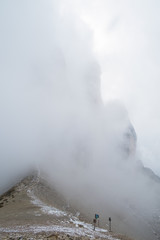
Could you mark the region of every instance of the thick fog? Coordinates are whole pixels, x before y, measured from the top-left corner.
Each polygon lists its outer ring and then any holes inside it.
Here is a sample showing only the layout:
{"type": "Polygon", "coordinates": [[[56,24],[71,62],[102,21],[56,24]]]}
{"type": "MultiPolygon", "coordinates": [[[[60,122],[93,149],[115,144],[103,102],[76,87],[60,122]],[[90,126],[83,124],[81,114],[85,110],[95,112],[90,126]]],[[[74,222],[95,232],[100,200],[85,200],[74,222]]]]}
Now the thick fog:
{"type": "Polygon", "coordinates": [[[160,57],[159,40],[160,36],[159,27],[160,18],[159,13],[160,2],[157,0],[139,0],[120,0],[122,1],[115,0],[111,1],[107,0],[83,1],[74,1],[74,7],[81,15],[85,22],[90,26],[94,33],[94,50],[101,66],[102,75],[101,78],[101,86],[102,96],[105,101],[112,99],[121,99],[127,108],[130,117],[138,135],[138,148],[140,149],[144,164],[152,168],[160,176],[160,163],[159,158],[160,152],[159,141],[160,132],[159,123],[160,119],[159,106],[159,80],[160,74],[159,69],[160,57]]]}
{"type": "Polygon", "coordinates": [[[113,148],[119,145],[129,124],[128,116],[126,111],[120,103],[108,103],[105,107],[101,99],[100,84],[101,70],[92,50],[92,32],[80,18],[76,16],[72,10],[65,9],[63,2],[57,1],[26,1],[1,1],[1,9],[1,82],[0,93],[1,99],[1,173],[2,183],[6,181],[16,173],[16,174],[35,165],[37,166],[42,162],[61,164],[63,169],[64,164],[70,165],[70,161],[76,162],[75,158],[77,157],[86,164],[91,161],[97,161],[97,156],[91,152],[96,148],[96,155],[100,154],[105,158],[101,148],[107,148],[108,140],[110,145],[108,149],[113,148]],[[82,157],[76,152],[79,147],[81,152],[85,152],[94,156],[86,156],[82,157]]]}
{"type": "MultiPolygon", "coordinates": [[[[137,146],[136,135],[132,126],[131,121],[138,128],[137,135],[141,134],[141,142],[146,137],[151,137],[152,131],[145,126],[151,126],[144,117],[148,112],[140,109],[139,104],[141,99],[140,86],[146,95],[143,85],[147,72],[143,75],[143,70],[139,70],[143,61],[139,60],[135,67],[137,55],[132,62],[132,53],[128,52],[131,45],[126,45],[124,40],[106,35],[102,41],[96,40],[98,32],[98,24],[102,21],[106,21],[106,31],[112,32],[122,17],[114,13],[114,6],[117,12],[118,1],[113,1],[115,5],[110,5],[108,1],[90,1],[84,2],[79,0],[75,6],[75,1],[46,0],[29,0],[25,1],[19,0],[1,0],[0,5],[0,117],[0,191],[2,192],[16,180],[34,169],[38,170],[47,176],[50,182],[70,200],[82,207],[90,214],[98,210],[104,219],[111,215],[115,217],[115,228],[124,230],[127,223],[129,231],[136,230],[141,220],[142,222],[142,233],[151,220],[154,212],[158,206],[158,185],[143,172],[143,166],[141,162],[145,162],[140,151],[141,147],[137,146]],[[112,91],[113,86],[119,78],[117,100],[112,91]],[[108,13],[112,19],[110,8],[113,12],[113,18],[109,25],[106,19],[108,13]],[[123,53],[122,46],[118,48],[121,40],[126,48],[123,53]],[[102,96],[106,93],[107,102],[102,102],[102,96]],[[136,67],[131,80],[129,72],[136,67]],[[134,94],[134,104],[132,103],[133,99],[130,95],[133,88],[134,94]],[[135,222],[135,214],[139,214],[139,220],[135,222]],[[142,77],[142,81],[137,92],[138,82],[142,77]],[[96,22],[97,16],[101,15],[102,10],[100,22],[96,22]],[[107,48],[104,43],[106,38],[114,44],[106,42],[107,48]],[[135,79],[137,88],[132,87],[135,79]],[[125,59],[126,64],[120,61],[125,59]],[[129,83],[126,87],[126,78],[129,83]],[[120,57],[124,52],[124,58],[120,57]],[[141,116],[134,116],[134,113],[141,116]],[[120,54],[118,59],[118,49],[120,54]]],[[[145,139],[143,146],[152,141],[145,139]]],[[[130,30],[137,26],[133,21],[130,30]]],[[[123,23],[118,31],[123,32],[123,23]]],[[[126,11],[131,7],[124,4],[126,11]]],[[[146,100],[142,93],[142,103],[146,100]]],[[[141,37],[141,31],[136,34],[141,37]]],[[[132,34],[131,38],[138,37],[132,34]]],[[[123,16],[123,10],[119,11],[123,16]]],[[[151,226],[148,231],[153,230],[151,226]]],[[[127,43],[127,39],[123,36],[127,43]]]]}

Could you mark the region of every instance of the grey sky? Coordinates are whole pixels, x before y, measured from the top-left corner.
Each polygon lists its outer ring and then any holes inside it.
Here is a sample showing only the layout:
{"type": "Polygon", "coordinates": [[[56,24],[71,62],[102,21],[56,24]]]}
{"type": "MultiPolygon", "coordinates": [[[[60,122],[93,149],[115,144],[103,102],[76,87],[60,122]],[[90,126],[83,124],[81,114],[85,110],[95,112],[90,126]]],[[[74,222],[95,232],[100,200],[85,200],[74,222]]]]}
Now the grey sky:
{"type": "Polygon", "coordinates": [[[79,5],[75,1],[71,1],[74,7],[84,20],[90,26],[93,31],[94,41],[94,49],[100,64],[102,73],[101,78],[101,86],[102,96],[105,102],[111,99],[120,99],[124,104],[129,112],[129,116],[136,130],[138,137],[138,145],[144,164],[154,169],[160,175],[160,163],[159,159],[160,153],[160,111],[159,107],[160,97],[159,93],[160,83],[160,72],[159,68],[160,60],[160,49],[159,45],[160,37],[160,16],[159,14],[160,2],[156,0],[152,1],[150,0],[146,1],[142,0],[138,1],[132,0],[131,1],[123,0],[119,1],[115,0],[111,1],[101,0],[99,1],[95,0],[91,1],[78,1],[79,5]]]}

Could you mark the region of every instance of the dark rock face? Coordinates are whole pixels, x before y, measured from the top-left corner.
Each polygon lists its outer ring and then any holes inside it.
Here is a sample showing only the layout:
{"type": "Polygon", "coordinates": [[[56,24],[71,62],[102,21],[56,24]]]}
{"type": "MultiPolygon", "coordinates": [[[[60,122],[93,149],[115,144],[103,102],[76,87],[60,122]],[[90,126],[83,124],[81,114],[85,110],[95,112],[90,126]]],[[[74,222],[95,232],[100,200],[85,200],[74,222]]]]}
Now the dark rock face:
{"type": "Polygon", "coordinates": [[[130,124],[127,129],[125,133],[124,134],[124,147],[123,145],[124,152],[126,156],[126,157],[133,156],[135,155],[136,151],[137,137],[134,127],[133,128],[132,124],[130,124]]]}

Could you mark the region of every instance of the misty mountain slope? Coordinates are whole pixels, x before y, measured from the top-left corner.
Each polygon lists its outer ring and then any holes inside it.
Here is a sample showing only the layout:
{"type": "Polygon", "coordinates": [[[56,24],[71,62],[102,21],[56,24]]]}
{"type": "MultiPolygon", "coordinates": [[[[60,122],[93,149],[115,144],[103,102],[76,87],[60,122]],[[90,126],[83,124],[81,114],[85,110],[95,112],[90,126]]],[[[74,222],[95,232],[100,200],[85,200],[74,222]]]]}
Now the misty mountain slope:
{"type": "Polygon", "coordinates": [[[62,196],[53,189],[49,187],[44,179],[41,179],[36,176],[30,176],[21,181],[21,182],[2,195],[0,198],[0,239],[62,239],[75,239],[79,237],[83,239],[98,238],[113,240],[123,239],[124,240],[130,239],[120,235],[112,234],[112,237],[107,230],[96,227],[96,231],[93,231],[93,227],[91,223],[87,223],[87,218],[69,206],[62,196]]]}
{"type": "MultiPolygon", "coordinates": [[[[65,0],[25,0],[0,0],[0,26],[1,32],[0,45],[1,49],[0,60],[0,117],[0,193],[5,191],[21,176],[27,176],[26,172],[37,169],[46,176],[52,188],[48,187],[44,179],[33,178],[24,180],[1,198],[0,207],[0,217],[1,231],[31,232],[38,231],[70,232],[81,235],[85,234],[92,237],[91,225],[87,225],[82,222],[92,220],[96,211],[101,217],[101,222],[105,228],[110,216],[113,220],[112,224],[114,232],[122,232],[139,240],[156,240],[160,235],[160,187],[156,177],[140,163],[136,147],[136,133],[130,123],[130,117],[127,110],[120,101],[109,97],[107,103],[102,102],[101,92],[102,80],[105,76],[105,72],[110,69],[114,76],[118,81],[123,78],[117,68],[111,68],[112,63],[119,63],[119,57],[116,61],[111,51],[115,52],[107,41],[103,41],[109,48],[108,56],[103,55],[99,58],[96,52],[94,28],[95,24],[88,24],[87,17],[84,12],[78,13],[72,4],[83,1],[65,0]],[[104,67],[100,59],[106,61],[109,65],[104,71],[104,67]],[[75,221],[80,221],[83,227],[76,228],[75,221]],[[78,218],[77,211],[81,213],[78,218]],[[65,196],[66,202],[62,196],[65,196]]],[[[141,79],[141,75],[137,78],[141,64],[131,64],[128,60],[128,64],[136,69],[133,79],[141,79]]],[[[103,1],[84,1],[83,9],[87,4],[90,13],[91,7],[85,2],[107,2],[103,1]]],[[[114,82],[112,76],[107,76],[105,82],[114,82]]],[[[153,130],[144,124],[146,134],[153,130]]],[[[140,113],[144,107],[140,103],[140,97],[137,102],[141,109],[140,113]]],[[[128,85],[132,71],[126,76],[128,85]]],[[[124,65],[124,76],[127,72],[128,65],[124,65]]],[[[121,84],[113,87],[117,91],[121,84]]],[[[95,4],[96,15],[99,12],[95,4]]],[[[103,8],[107,17],[107,9],[103,8]]],[[[115,37],[116,46],[119,41],[115,37]]],[[[146,88],[138,87],[139,91],[146,88]]],[[[134,100],[137,94],[133,94],[134,100]]],[[[148,116],[144,116],[145,122],[148,116]]],[[[131,14],[125,10],[129,16],[131,14]]]]}
{"type": "MultiPolygon", "coordinates": [[[[27,232],[27,234],[35,232],[39,234],[43,231],[47,233],[58,232],[81,235],[93,236],[92,226],[84,222],[91,222],[96,211],[101,215],[100,223],[102,227],[106,228],[107,219],[110,215],[113,219],[112,226],[114,232],[121,232],[133,237],[137,240],[142,240],[159,239],[160,234],[159,230],[160,218],[159,220],[160,210],[160,204],[158,202],[160,191],[159,179],[151,170],[144,168],[142,164],[134,162],[134,156],[136,149],[136,138],[132,127],[128,127],[129,131],[124,138],[124,149],[121,145],[120,151],[124,151],[124,158],[122,162],[118,162],[119,170],[112,170],[112,165],[106,170],[105,175],[110,171],[114,173],[110,190],[110,185],[105,181],[106,177],[100,183],[103,185],[98,187],[97,182],[91,185],[86,180],[86,184],[81,190],[81,185],[75,189],[68,186],[65,190],[55,183],[46,175],[41,173],[38,178],[37,174],[27,177],[0,197],[0,220],[1,232],[16,232],[17,234],[27,232]],[[101,193],[102,186],[106,195],[101,193]],[[118,191],[117,183],[120,187],[118,191]],[[94,193],[99,194],[97,197],[94,193]]],[[[75,173],[72,173],[72,184],[77,182],[75,173]]],[[[106,238],[103,231],[101,237],[106,238]]],[[[109,180],[111,175],[106,176],[109,180]]],[[[62,184],[66,185],[63,181],[62,184]]]]}

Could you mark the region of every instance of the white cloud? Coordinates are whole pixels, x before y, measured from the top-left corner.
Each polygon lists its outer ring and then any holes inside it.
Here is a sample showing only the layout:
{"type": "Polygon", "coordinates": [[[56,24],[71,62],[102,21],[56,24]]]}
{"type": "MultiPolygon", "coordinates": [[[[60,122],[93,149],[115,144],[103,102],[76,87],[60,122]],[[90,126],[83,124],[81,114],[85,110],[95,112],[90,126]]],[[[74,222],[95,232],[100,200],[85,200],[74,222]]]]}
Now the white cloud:
{"type": "Polygon", "coordinates": [[[139,147],[143,149],[143,151],[150,152],[148,159],[144,156],[143,160],[144,164],[151,167],[160,175],[160,160],[159,162],[160,148],[158,142],[160,142],[160,127],[158,123],[160,122],[160,115],[159,104],[160,100],[159,93],[159,82],[160,72],[159,68],[160,58],[159,38],[160,40],[159,24],[160,20],[159,11],[160,2],[156,0],[154,1],[149,0],[147,1],[126,1],[128,0],[118,1],[114,0],[112,1],[89,1],[85,4],[83,1],[79,1],[79,5],[73,6],[79,10],[79,13],[85,22],[90,26],[93,31],[94,41],[94,49],[97,57],[100,64],[102,73],[101,78],[101,88],[102,96],[105,102],[111,99],[120,99],[125,105],[129,113],[130,118],[134,125],[137,132],[139,147]]]}

